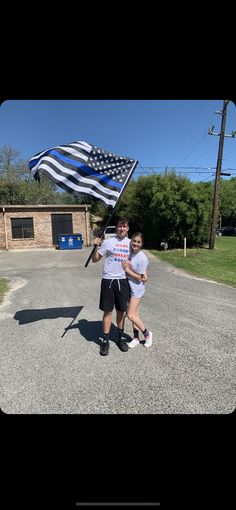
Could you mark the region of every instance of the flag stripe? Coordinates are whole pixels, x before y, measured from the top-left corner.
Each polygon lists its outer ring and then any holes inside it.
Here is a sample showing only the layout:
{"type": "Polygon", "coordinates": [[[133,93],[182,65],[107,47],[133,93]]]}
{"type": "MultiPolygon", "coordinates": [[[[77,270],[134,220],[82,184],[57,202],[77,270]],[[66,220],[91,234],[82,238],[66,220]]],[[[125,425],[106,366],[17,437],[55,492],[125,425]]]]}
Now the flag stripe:
{"type": "Polygon", "coordinates": [[[73,172],[72,170],[68,170],[68,168],[66,172],[63,168],[60,170],[57,165],[55,169],[55,167],[52,163],[48,162],[44,161],[46,162],[41,164],[40,168],[45,170],[50,174],[55,176],[56,175],[60,175],[63,179],[63,177],[67,179],[69,186],[69,181],[77,186],[79,182],[82,185],[94,187],[98,188],[105,195],[111,195],[117,198],[118,198],[120,193],[114,190],[105,187],[94,179],[90,178],[78,177],[78,176],[77,172],[73,172]]]}
{"type": "Polygon", "coordinates": [[[66,150],[61,146],[59,147],[53,148],[45,151],[41,153],[36,157],[31,159],[31,161],[29,165],[31,170],[33,170],[34,166],[38,164],[42,159],[43,157],[48,155],[49,154],[54,154],[59,156],[57,157],[61,157],[64,155],[69,154],[72,156],[73,161],[80,160],[87,162],[89,157],[80,150],[79,152],[78,149],[74,148],[69,148],[66,150]],[[73,159],[74,155],[75,159],[73,159]]]}
{"type": "MultiPolygon", "coordinates": [[[[36,154],[31,158],[30,162],[34,160],[34,159],[38,159],[45,154],[47,154],[51,151],[55,149],[62,149],[62,150],[70,152],[70,147],[79,148],[83,149],[84,150],[89,153],[91,152],[92,148],[93,147],[85,142],[73,142],[72,144],[66,145],[62,145],[54,147],[52,147],[36,154]]],[[[88,157],[87,155],[86,158],[88,157]]]]}
{"type": "Polygon", "coordinates": [[[108,205],[114,207],[115,204],[117,200],[117,197],[114,198],[116,199],[108,198],[102,192],[98,193],[90,186],[86,187],[80,186],[78,185],[59,175],[51,169],[48,172],[48,169],[44,169],[44,165],[41,170],[41,173],[47,177],[49,173],[50,175],[50,179],[54,181],[57,185],[59,185],[64,188],[66,192],[72,192],[80,194],[93,195],[96,199],[100,199],[108,205]],[[59,180],[60,184],[57,184],[59,180]]]}

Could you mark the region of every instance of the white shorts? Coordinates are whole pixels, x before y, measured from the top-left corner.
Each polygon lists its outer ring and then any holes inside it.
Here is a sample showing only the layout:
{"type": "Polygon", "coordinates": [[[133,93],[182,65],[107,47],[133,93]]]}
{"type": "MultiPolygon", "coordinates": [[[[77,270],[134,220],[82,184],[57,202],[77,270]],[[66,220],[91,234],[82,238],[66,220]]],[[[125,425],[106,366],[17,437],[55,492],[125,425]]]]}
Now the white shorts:
{"type": "Polygon", "coordinates": [[[133,297],[139,299],[137,298],[142,298],[145,292],[145,289],[138,289],[134,291],[132,288],[130,292],[130,297],[133,297]]]}

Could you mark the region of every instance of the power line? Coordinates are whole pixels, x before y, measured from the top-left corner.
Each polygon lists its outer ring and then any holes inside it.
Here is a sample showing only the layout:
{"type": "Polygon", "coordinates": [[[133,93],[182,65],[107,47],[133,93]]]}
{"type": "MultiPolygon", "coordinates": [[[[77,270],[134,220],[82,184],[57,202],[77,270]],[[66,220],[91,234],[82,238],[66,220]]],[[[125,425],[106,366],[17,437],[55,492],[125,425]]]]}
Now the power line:
{"type": "Polygon", "coordinates": [[[204,133],[199,141],[200,142],[197,142],[187,155],[187,156],[184,157],[178,164],[186,160],[194,151],[199,144],[200,146],[200,144],[205,137],[206,136],[206,132],[204,132],[204,133]]]}
{"type": "Polygon", "coordinates": [[[202,180],[202,182],[206,181],[206,180],[214,177],[214,173],[210,174],[212,175],[206,177],[206,178],[202,180]]]}
{"type": "MultiPolygon", "coordinates": [[[[196,122],[204,108],[206,107],[206,104],[205,104],[198,113],[196,118],[192,125],[189,129],[188,131],[182,140],[172,156],[171,155],[171,159],[175,156],[178,151],[183,144],[185,140],[193,128],[193,127],[196,123],[196,122]]],[[[204,134],[205,136],[205,133],[204,134]]]]}
{"type": "MultiPolygon", "coordinates": [[[[174,171],[178,170],[178,172],[176,173],[191,174],[213,173],[212,172],[212,170],[216,170],[216,167],[172,167],[164,166],[166,167],[160,166],[140,166],[135,170],[135,174],[161,173],[170,171],[174,171]]],[[[221,171],[224,171],[222,172],[230,171],[231,173],[235,173],[236,169],[231,168],[227,168],[221,171]]]]}
{"type": "MultiPolygon", "coordinates": [[[[141,168],[144,169],[149,169],[164,168],[171,169],[169,168],[188,169],[203,169],[214,170],[217,168],[215,167],[207,167],[197,166],[199,167],[193,166],[186,166],[186,167],[171,165],[172,166],[164,165],[158,166],[154,165],[150,166],[144,166],[140,165],[141,168]]],[[[136,167],[139,168],[139,165],[136,167]]]]}

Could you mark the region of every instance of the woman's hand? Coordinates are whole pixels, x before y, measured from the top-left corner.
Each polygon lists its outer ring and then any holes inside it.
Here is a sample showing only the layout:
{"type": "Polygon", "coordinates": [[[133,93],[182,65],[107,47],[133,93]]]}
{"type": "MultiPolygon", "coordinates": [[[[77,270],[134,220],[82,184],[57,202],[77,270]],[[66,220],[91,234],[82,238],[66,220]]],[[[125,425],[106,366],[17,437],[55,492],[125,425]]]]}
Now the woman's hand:
{"type": "Polygon", "coordinates": [[[147,274],[148,273],[143,273],[145,274],[141,275],[142,279],[140,280],[144,283],[147,282],[148,279],[147,274]]]}

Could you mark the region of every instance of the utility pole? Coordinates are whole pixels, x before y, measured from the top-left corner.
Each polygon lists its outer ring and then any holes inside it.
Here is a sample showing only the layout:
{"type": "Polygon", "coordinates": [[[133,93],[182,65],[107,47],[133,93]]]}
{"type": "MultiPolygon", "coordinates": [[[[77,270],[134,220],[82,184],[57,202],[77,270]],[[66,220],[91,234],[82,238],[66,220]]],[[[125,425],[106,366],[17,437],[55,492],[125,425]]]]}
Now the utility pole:
{"type": "Polygon", "coordinates": [[[213,133],[214,127],[213,125],[211,129],[210,128],[207,134],[220,136],[219,143],[217,163],[215,179],[214,192],[213,200],[212,221],[211,225],[209,245],[209,249],[214,249],[218,216],[219,204],[220,184],[221,170],[223,153],[224,137],[226,136],[231,137],[235,137],[235,133],[233,130],[232,135],[225,135],[226,117],[227,110],[227,106],[230,100],[223,100],[223,110],[215,112],[216,113],[222,115],[221,125],[221,129],[220,133],[213,133]]]}

